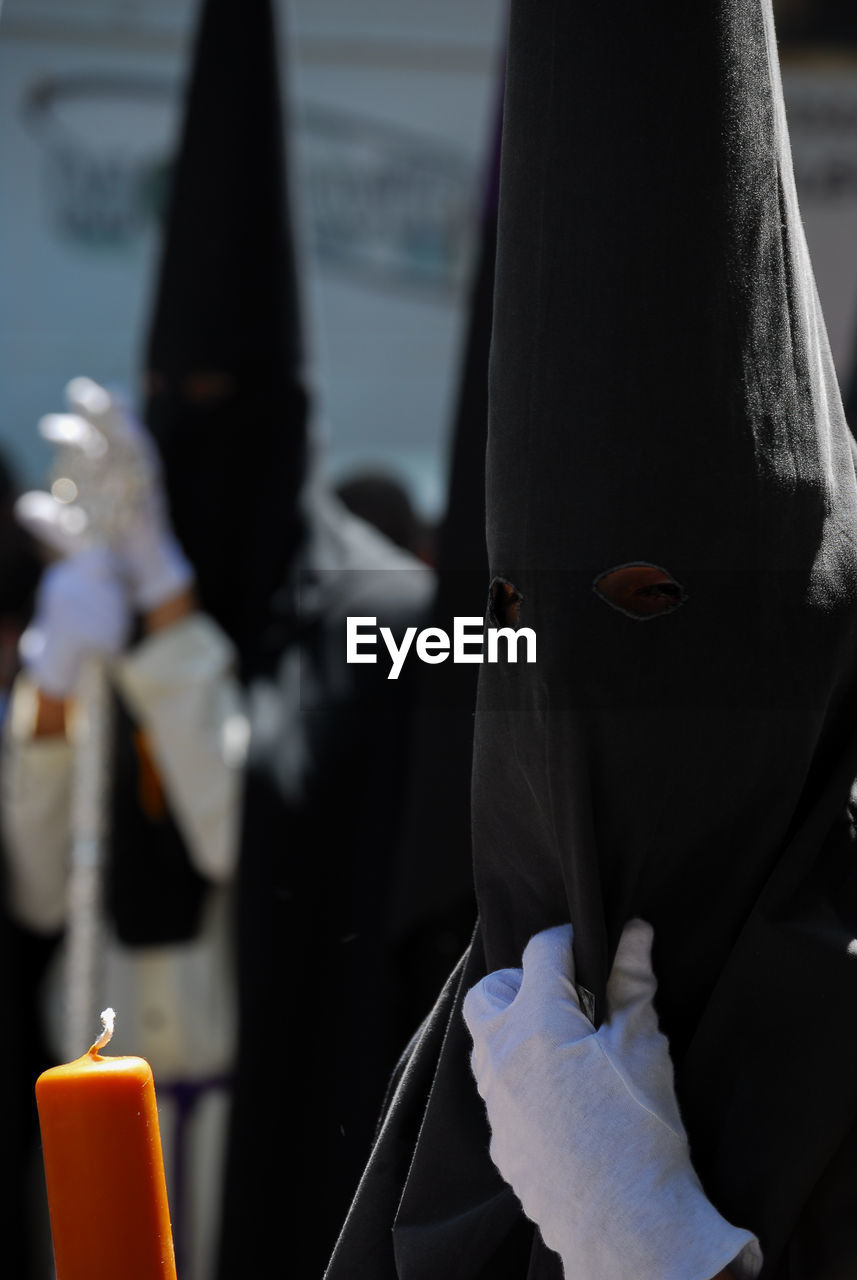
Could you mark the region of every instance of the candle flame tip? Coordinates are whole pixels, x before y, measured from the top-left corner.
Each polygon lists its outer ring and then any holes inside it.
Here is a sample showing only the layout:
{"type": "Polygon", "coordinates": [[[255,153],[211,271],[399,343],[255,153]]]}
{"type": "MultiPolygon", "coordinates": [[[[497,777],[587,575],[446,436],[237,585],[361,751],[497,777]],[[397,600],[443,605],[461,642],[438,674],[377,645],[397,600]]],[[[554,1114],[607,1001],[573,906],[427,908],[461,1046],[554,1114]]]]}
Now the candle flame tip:
{"type": "Polygon", "coordinates": [[[115,1018],[116,1016],[115,1011],[111,1006],[103,1010],[100,1015],[103,1030],[97,1039],[90,1048],[90,1054],[95,1054],[106,1046],[112,1038],[114,1032],[115,1018]]]}

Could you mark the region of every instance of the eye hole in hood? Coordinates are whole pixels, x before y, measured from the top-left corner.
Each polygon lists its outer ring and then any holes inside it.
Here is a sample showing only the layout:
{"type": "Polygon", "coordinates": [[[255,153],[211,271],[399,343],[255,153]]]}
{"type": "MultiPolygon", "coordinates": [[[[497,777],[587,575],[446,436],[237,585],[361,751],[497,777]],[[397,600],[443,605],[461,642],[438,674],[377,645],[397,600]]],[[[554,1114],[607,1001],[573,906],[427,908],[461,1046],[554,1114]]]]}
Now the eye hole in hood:
{"type": "Polygon", "coordinates": [[[673,612],[683,604],[686,598],[686,591],[666,570],[647,562],[632,562],[609,569],[597,577],[593,583],[593,592],[612,608],[636,620],[645,621],[673,612]]]}
{"type": "Polygon", "coordinates": [[[490,584],[489,592],[488,613],[490,625],[498,627],[515,627],[519,626],[520,606],[523,597],[514,584],[501,577],[495,577],[490,584]]]}

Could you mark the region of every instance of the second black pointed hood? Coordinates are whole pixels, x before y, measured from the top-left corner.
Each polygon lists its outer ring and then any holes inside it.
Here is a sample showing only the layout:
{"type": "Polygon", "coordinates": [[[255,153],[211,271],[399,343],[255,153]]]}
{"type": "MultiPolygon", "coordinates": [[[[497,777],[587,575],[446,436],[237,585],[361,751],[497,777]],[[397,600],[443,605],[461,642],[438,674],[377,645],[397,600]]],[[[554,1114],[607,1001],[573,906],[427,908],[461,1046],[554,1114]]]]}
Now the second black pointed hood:
{"type": "Polygon", "coordinates": [[[236,5],[232,0],[205,0],[195,45],[181,142],[172,185],[163,253],[146,356],[149,396],[146,416],[162,450],[174,522],[197,571],[203,603],[244,647],[264,615],[265,601],[280,580],[299,535],[297,495],[303,480],[306,445],[306,398],[302,384],[300,326],[282,124],[276,35],[269,0],[236,5]]]}

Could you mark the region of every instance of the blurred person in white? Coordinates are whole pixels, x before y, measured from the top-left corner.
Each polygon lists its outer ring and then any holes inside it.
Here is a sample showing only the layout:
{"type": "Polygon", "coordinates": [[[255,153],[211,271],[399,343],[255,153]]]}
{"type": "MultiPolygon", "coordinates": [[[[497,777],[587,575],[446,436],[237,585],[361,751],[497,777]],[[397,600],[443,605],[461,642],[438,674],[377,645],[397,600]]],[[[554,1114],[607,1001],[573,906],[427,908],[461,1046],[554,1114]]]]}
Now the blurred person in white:
{"type": "MultiPolygon", "coordinates": [[[[231,886],[244,860],[244,916],[268,959],[245,959],[242,1024],[259,1023],[246,989],[258,994],[271,1018],[265,1038],[320,1127],[292,1131],[272,1114],[264,1141],[284,1126],[280,1139],[305,1166],[312,1158],[327,1168],[328,1192],[305,1207],[306,1257],[326,1254],[381,1097],[392,1059],[385,1028],[383,893],[402,766],[403,682],[389,683],[385,667],[345,666],[345,614],[376,614],[396,632],[423,614],[434,586],[431,571],[342,507],[314,480],[301,494],[303,536],[277,596],[294,621],[265,633],[274,645],[272,673],[260,667],[243,686],[236,677],[237,651],[217,622],[196,603],[193,572],[168,517],[160,461],[150,436],[117,394],[81,377],[67,386],[69,413],[43,417],[39,430],[61,450],[55,467],[66,483],[23,495],[15,507],[20,522],[58,557],[40,581],[34,619],[21,640],[23,672],[15,684],[4,740],[2,822],[7,849],[10,910],[31,929],[54,934],[65,922],[71,816],[73,697],[83,661],[96,654],[107,663],[112,685],[146,740],[140,786],[162,786],[196,876],[205,885],[201,921],[181,943],[134,945],[107,928],[105,997],[120,1012],[116,1048],[142,1054],[152,1064],[162,1105],[172,1217],[185,1277],[206,1277],[217,1264],[217,1232],[222,1222],[239,1235],[249,1207],[231,1182],[221,1191],[230,1073],[243,1112],[259,1092],[256,1050],[242,1068],[238,1048],[231,886]],[[308,1065],[311,1019],[329,1017],[322,994],[347,945],[363,994],[341,992],[342,1047],[321,1070],[308,1065]],[[98,536],[97,508],[126,491],[125,517],[109,537],[98,536]],[[264,993],[281,994],[284,971],[293,979],[288,1009],[264,993]],[[272,862],[259,882],[258,858],[272,862]]],[[[249,1201],[284,1190],[255,1152],[245,1153],[247,1123],[233,1118],[229,1143],[249,1201]]],[[[140,886],[152,902],[170,914],[169,873],[150,844],[140,886]]]]}
{"type": "MultiPolygon", "coordinates": [[[[66,917],[73,749],[67,734],[78,675],[85,656],[99,655],[108,662],[111,681],[144,733],[193,866],[211,887],[204,899],[201,926],[194,937],[175,945],[125,946],[105,919],[103,992],[119,1012],[116,1049],[147,1057],[157,1077],[172,1208],[185,1258],[184,1276],[208,1276],[220,1199],[229,1074],[235,1051],[235,983],[230,924],[230,885],[235,869],[243,742],[240,689],[233,675],[234,648],[215,623],[196,609],[192,570],[169,525],[156,455],[147,436],[117,398],[86,379],[76,379],[68,388],[69,413],[43,419],[42,430],[60,446],[61,470],[73,480],[79,501],[65,504],[48,492],[25,493],[15,507],[20,521],[55,557],[40,580],[33,619],[21,640],[22,671],[15,684],[4,729],[2,815],[9,913],[18,923],[47,936],[62,929],[66,917]],[[117,482],[116,467],[130,468],[137,489],[129,520],[112,544],[100,539],[86,512],[97,503],[97,488],[117,482]],[[142,620],[142,640],[128,648],[135,614],[142,620]]],[[[46,996],[49,1035],[56,1044],[63,972],[62,951],[46,996]]]]}

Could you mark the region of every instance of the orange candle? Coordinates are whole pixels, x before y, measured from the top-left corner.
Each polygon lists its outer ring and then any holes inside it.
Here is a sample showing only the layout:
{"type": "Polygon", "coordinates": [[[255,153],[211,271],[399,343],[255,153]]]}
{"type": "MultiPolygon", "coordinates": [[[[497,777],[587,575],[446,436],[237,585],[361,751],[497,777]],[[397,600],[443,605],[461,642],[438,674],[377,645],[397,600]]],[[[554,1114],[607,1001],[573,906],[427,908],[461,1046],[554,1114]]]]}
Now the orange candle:
{"type": "Polygon", "coordinates": [[[105,1034],[79,1059],[43,1072],[36,1085],[57,1280],[89,1280],[98,1274],[129,1280],[175,1280],[176,1273],[153,1078],[148,1062],[135,1056],[102,1057],[99,1052],[112,1034],[112,1011],[104,1011],[105,1034]]]}

